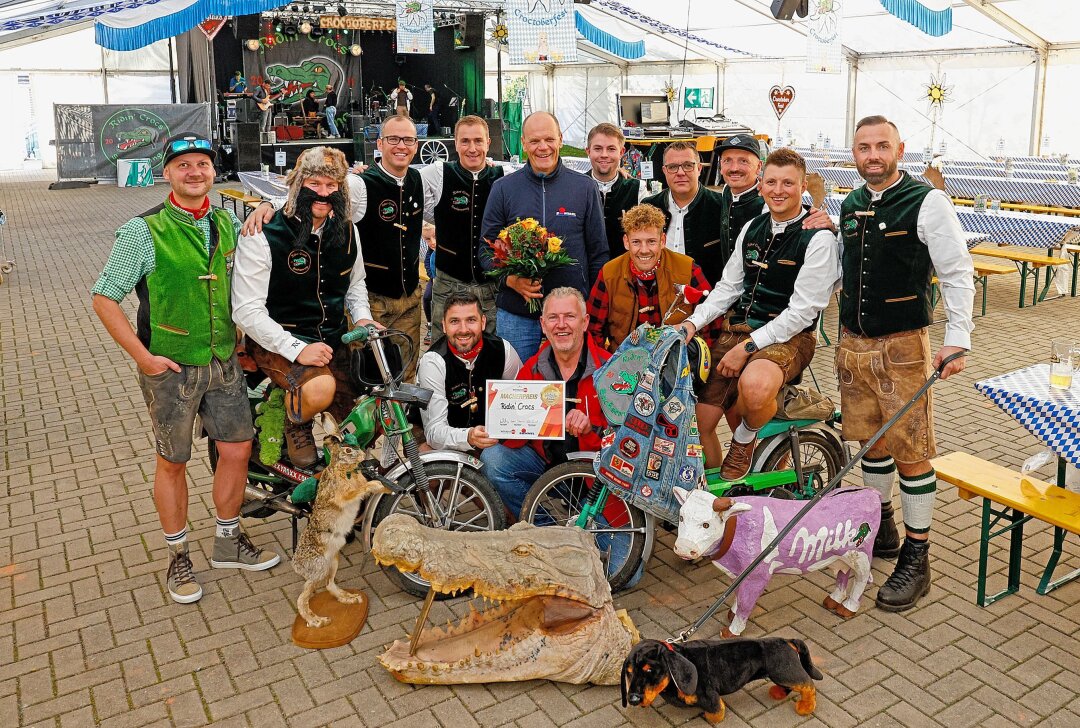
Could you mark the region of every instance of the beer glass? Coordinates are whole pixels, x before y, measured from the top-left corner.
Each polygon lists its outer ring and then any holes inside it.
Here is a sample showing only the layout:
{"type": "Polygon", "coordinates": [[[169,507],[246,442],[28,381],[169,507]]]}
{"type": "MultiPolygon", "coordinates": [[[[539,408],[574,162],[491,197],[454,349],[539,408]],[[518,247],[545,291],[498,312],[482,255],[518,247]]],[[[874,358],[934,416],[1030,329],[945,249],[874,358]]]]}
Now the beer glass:
{"type": "Polygon", "coordinates": [[[1066,390],[1072,386],[1073,376],[1080,368],[1080,349],[1072,341],[1062,340],[1053,340],[1050,364],[1050,384],[1051,388],[1066,390]]]}

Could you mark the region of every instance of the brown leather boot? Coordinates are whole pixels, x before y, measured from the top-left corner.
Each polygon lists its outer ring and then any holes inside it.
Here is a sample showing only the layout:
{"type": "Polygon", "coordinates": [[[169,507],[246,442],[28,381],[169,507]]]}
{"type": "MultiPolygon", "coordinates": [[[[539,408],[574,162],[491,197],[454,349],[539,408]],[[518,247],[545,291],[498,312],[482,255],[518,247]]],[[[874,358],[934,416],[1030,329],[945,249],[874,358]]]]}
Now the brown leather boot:
{"type": "Polygon", "coordinates": [[[721,478],[728,481],[734,481],[742,479],[749,473],[756,444],[756,438],[748,443],[739,443],[733,439],[721,467],[721,478]]]}
{"type": "Polygon", "coordinates": [[[297,424],[287,419],[285,427],[285,436],[289,460],[295,466],[304,468],[309,467],[317,461],[317,453],[312,432],[312,422],[297,424]]]}

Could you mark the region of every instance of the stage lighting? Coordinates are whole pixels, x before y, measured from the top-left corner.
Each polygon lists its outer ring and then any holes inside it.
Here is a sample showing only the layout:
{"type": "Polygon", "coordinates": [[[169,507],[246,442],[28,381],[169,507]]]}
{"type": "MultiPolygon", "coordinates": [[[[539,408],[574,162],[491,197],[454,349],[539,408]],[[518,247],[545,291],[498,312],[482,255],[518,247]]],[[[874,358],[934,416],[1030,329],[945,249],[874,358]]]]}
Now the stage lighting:
{"type": "Polygon", "coordinates": [[[283,31],[284,35],[291,37],[296,37],[298,30],[296,22],[291,20],[284,26],[283,31]]]}
{"type": "Polygon", "coordinates": [[[350,46],[349,51],[352,56],[359,56],[363,53],[361,44],[355,43],[350,46]]]}
{"type": "Polygon", "coordinates": [[[343,5],[342,5],[337,8],[338,15],[342,17],[347,16],[348,12],[347,8],[343,5]]]}
{"type": "Polygon", "coordinates": [[[311,23],[307,19],[303,19],[299,25],[299,32],[303,34],[308,34],[312,33],[313,28],[311,23]]]}
{"type": "Polygon", "coordinates": [[[283,27],[281,19],[279,17],[275,17],[274,20],[273,29],[277,32],[281,32],[283,27]]]}
{"type": "Polygon", "coordinates": [[[260,46],[260,41],[256,39],[249,39],[245,41],[245,45],[248,50],[253,52],[258,50],[260,46]]]}
{"type": "Polygon", "coordinates": [[[323,28],[319,27],[315,27],[310,33],[312,38],[319,38],[323,36],[326,32],[323,28]]]}

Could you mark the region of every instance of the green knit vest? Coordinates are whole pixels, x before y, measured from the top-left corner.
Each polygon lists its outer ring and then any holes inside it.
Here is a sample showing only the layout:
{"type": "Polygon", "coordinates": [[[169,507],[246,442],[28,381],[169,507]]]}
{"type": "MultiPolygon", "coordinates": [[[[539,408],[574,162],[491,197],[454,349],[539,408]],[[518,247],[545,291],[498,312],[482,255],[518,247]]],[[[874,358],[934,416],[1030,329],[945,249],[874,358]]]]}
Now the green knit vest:
{"type": "Polygon", "coordinates": [[[208,252],[203,232],[187,216],[167,203],[141,215],[147,224],[154,244],[155,268],[137,287],[140,303],[137,328],[140,340],[152,354],[167,357],[183,365],[206,366],[213,357],[226,362],[232,356],[236,345],[236,330],[231,317],[230,280],[236,241],[232,220],[224,210],[214,210],[210,215],[210,223],[217,239],[212,258],[208,252]]]}

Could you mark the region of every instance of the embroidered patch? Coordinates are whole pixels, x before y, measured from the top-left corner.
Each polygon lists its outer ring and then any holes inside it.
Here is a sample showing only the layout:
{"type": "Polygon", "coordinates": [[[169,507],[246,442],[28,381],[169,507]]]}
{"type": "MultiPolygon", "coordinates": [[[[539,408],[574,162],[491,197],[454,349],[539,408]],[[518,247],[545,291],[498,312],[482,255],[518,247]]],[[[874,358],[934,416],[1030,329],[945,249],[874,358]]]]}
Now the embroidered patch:
{"type": "Polygon", "coordinates": [[[610,465],[624,475],[631,477],[634,475],[635,470],[635,466],[617,455],[612,455],[610,465]]]}
{"type": "Polygon", "coordinates": [[[659,437],[653,438],[652,446],[652,450],[666,456],[673,457],[675,453],[675,444],[673,441],[664,439],[659,437]]]}
{"type": "Polygon", "coordinates": [[[686,445],[686,456],[693,458],[702,458],[703,449],[700,444],[695,444],[691,443],[686,445]]]}
{"type": "Polygon", "coordinates": [[[615,473],[608,468],[603,466],[598,469],[599,475],[627,490],[631,490],[631,484],[615,473]]]}
{"type": "Polygon", "coordinates": [[[672,398],[665,403],[662,408],[664,413],[672,420],[678,420],[685,410],[685,406],[679,400],[672,398]]]}
{"type": "Polygon", "coordinates": [[[566,207],[560,207],[556,212],[556,217],[572,217],[576,218],[577,216],[576,212],[566,210],[566,207]]]}
{"type": "Polygon", "coordinates": [[[650,327],[645,330],[644,337],[646,342],[654,344],[660,341],[661,335],[660,329],[654,327],[650,327]]]}
{"type": "Polygon", "coordinates": [[[696,414],[692,414],[689,424],[689,434],[692,436],[699,436],[698,422],[696,414]]]}
{"type": "Polygon", "coordinates": [[[463,191],[455,191],[451,196],[450,200],[452,209],[459,211],[463,211],[468,209],[470,201],[470,197],[468,193],[463,191]]]}
{"type": "Polygon", "coordinates": [[[650,417],[655,411],[655,401],[650,394],[640,393],[634,399],[634,409],[644,417],[650,417]]]}
{"type": "MultiPolygon", "coordinates": [[[[638,377],[634,374],[620,370],[618,374],[619,379],[611,384],[612,391],[625,394],[632,392],[637,384],[638,377]]],[[[609,376],[616,374],[613,372],[608,372],[609,376]]]]}
{"type": "Polygon", "coordinates": [[[648,423],[633,415],[628,414],[625,419],[624,425],[633,431],[644,436],[648,436],[651,432],[651,427],[648,423]]]}
{"type": "Polygon", "coordinates": [[[615,436],[615,431],[612,429],[607,429],[604,433],[601,438],[601,448],[605,448],[610,446],[614,444],[615,436]]]}
{"type": "Polygon", "coordinates": [[[672,438],[678,437],[679,430],[677,426],[672,422],[662,413],[660,413],[657,418],[657,424],[664,432],[667,437],[672,438]]]}
{"type": "Polygon", "coordinates": [[[680,480],[687,483],[693,482],[695,477],[695,471],[693,467],[688,465],[684,465],[680,468],[679,475],[680,480]]]}
{"type": "Polygon", "coordinates": [[[394,219],[397,215],[398,208],[395,201],[387,199],[380,203],[378,210],[380,218],[384,221],[388,221],[394,219]]]}
{"type": "Polygon", "coordinates": [[[652,389],[654,383],[655,375],[653,371],[648,371],[643,373],[639,382],[640,386],[645,389],[652,389]]]}
{"type": "Polygon", "coordinates": [[[754,248],[748,248],[746,252],[746,259],[752,261],[756,261],[759,257],[759,251],[754,248]]]}
{"type": "MultiPolygon", "coordinates": [[[[652,488],[648,485],[644,485],[640,490],[641,495],[647,498],[651,496],[653,492],[652,488]]],[[[648,473],[645,474],[648,476],[648,473]]]]}
{"type": "Polygon", "coordinates": [[[630,458],[636,458],[640,451],[640,445],[637,441],[630,437],[624,437],[619,444],[619,450],[625,455],[630,458]]]}
{"type": "Polygon", "coordinates": [[[649,470],[660,470],[662,463],[662,459],[660,455],[656,453],[649,453],[646,464],[646,468],[649,470]]]}
{"type": "Polygon", "coordinates": [[[287,265],[292,272],[299,275],[305,274],[310,270],[312,262],[312,257],[307,251],[301,250],[292,250],[287,257],[287,265]]]}

